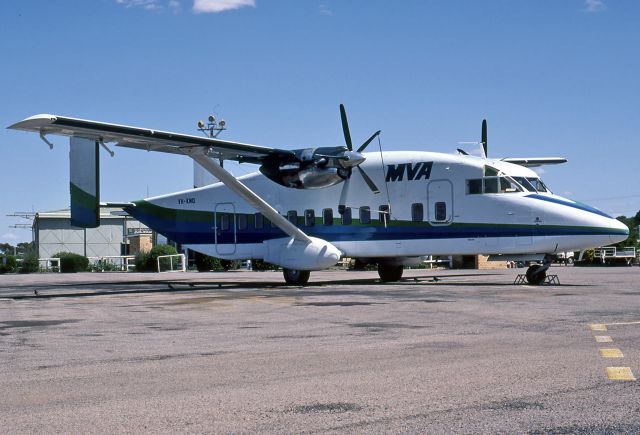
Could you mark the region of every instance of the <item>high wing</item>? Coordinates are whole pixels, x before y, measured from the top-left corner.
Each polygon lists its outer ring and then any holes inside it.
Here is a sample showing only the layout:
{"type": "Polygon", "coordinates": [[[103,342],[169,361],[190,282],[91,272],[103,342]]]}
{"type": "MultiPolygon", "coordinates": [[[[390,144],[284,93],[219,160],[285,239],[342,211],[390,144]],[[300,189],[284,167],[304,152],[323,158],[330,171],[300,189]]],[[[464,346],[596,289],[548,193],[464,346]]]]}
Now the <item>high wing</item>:
{"type": "MultiPolygon", "coordinates": [[[[93,142],[97,145],[98,141],[103,143],[116,142],[116,146],[185,155],[194,159],[236,193],[265,215],[273,223],[294,239],[308,243],[312,240],[302,231],[277,212],[273,207],[235,178],[211,158],[219,158],[241,162],[260,163],[267,159],[278,159],[285,162],[296,158],[292,151],[265,147],[215,139],[101,122],[45,114],[33,116],[8,127],[10,129],[39,133],[42,138],[48,143],[45,136],[49,134],[69,136],[71,140],[93,142]]],[[[89,174],[95,177],[97,173],[93,172],[89,174]]],[[[97,195],[92,200],[98,201],[97,195]]]]}
{"type": "Polygon", "coordinates": [[[544,165],[557,164],[567,163],[567,158],[557,157],[533,157],[531,158],[502,158],[501,160],[509,163],[516,164],[521,166],[530,167],[536,167],[544,165]]]}
{"type": "Polygon", "coordinates": [[[42,137],[51,134],[73,137],[82,137],[97,138],[106,143],[115,142],[117,146],[144,150],[177,154],[184,154],[185,149],[194,148],[206,148],[210,157],[226,160],[259,164],[268,158],[276,158],[281,161],[294,160],[296,155],[291,151],[217,139],[115,124],[46,114],[41,114],[30,117],[7,128],[39,133],[42,137]]]}

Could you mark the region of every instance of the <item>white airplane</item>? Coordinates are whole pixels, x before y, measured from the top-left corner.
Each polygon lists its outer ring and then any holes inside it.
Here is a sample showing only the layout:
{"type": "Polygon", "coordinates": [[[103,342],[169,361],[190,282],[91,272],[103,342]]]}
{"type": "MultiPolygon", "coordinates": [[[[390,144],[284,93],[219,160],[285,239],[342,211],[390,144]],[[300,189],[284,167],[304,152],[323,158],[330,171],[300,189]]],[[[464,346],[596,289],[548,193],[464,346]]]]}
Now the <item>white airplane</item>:
{"type": "Polygon", "coordinates": [[[328,268],[344,257],[356,258],[360,263],[376,263],[381,281],[401,280],[404,265],[415,264],[424,255],[488,255],[493,259],[533,261],[526,274],[528,282],[539,285],[546,277],[546,272],[556,253],[591,248],[625,240],[630,232],[625,225],[595,208],[553,194],[530,167],[565,162],[564,158],[487,158],[486,121],[482,130],[482,157],[471,156],[459,149],[457,155],[419,151],[363,152],[380,132],[376,132],[354,151],[344,108],[341,104],[340,109],[346,146],[285,150],[210,138],[51,115],[35,115],[7,128],[35,132],[52,148],[46,135],[70,136],[72,222],[77,226],[94,227],[99,225],[99,147],[112,142],[117,146],[188,156],[221,181],[212,185],[121,204],[127,212],[159,233],[191,250],[225,259],[259,259],[282,266],[287,284],[303,285],[308,282],[310,271],[328,268]],[[223,160],[259,164],[259,172],[236,178],[221,166],[223,160]]]}

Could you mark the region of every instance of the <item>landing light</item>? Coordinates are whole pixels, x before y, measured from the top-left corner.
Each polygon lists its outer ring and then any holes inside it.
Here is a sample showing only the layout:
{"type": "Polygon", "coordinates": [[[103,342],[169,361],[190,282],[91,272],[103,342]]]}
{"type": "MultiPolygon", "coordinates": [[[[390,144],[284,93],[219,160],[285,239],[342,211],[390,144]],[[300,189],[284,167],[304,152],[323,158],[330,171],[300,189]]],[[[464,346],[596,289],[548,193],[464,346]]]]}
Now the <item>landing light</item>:
{"type": "Polygon", "coordinates": [[[208,118],[208,120],[210,123],[214,123],[215,121],[215,117],[212,115],[211,114],[208,118]]]}
{"type": "Polygon", "coordinates": [[[223,118],[221,121],[220,119],[219,126],[224,128],[226,124],[226,123],[223,118]]]}
{"type": "Polygon", "coordinates": [[[197,124],[199,128],[204,128],[205,125],[203,121],[201,120],[199,120],[197,124]]]}

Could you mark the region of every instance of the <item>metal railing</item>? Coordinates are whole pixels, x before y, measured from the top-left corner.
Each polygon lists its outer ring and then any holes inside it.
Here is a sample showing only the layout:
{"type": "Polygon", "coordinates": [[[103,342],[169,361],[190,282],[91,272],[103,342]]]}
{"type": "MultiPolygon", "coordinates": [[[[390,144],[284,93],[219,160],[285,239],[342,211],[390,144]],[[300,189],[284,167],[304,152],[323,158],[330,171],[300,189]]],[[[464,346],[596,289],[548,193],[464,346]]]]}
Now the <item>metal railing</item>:
{"type": "Polygon", "coordinates": [[[38,259],[39,265],[39,269],[41,272],[46,271],[55,271],[59,273],[61,272],[60,262],[60,258],[53,258],[49,257],[47,258],[40,258],[38,259]],[[41,263],[45,263],[43,267],[41,263]],[[58,270],[54,270],[54,268],[56,269],[58,270]],[[55,267],[54,265],[55,262],[55,267]]]}
{"type": "Polygon", "coordinates": [[[161,255],[157,257],[157,269],[159,273],[162,272],[166,273],[177,272],[186,272],[186,258],[185,254],[174,254],[172,255],[161,255]],[[166,258],[170,259],[169,260],[169,270],[161,271],[161,260],[166,258]],[[174,257],[180,259],[176,263],[180,264],[180,269],[174,271],[174,257]]]}
{"type": "Polygon", "coordinates": [[[109,256],[91,257],[87,257],[92,264],[95,270],[103,272],[106,271],[114,271],[114,266],[118,270],[127,272],[136,267],[134,263],[135,259],[135,256],[130,255],[126,256],[109,256]]]}

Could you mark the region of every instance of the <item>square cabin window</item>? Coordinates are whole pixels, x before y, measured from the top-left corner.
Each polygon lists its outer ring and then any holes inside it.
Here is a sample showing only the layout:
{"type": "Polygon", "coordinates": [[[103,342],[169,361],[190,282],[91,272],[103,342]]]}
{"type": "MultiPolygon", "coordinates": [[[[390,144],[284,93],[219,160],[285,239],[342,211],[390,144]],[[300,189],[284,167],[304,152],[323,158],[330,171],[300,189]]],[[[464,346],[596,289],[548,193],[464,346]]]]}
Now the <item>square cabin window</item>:
{"type": "Polygon", "coordinates": [[[422,203],[413,203],[411,207],[411,211],[412,221],[415,222],[422,222],[424,218],[424,214],[423,205],[422,203]]]}
{"type": "Polygon", "coordinates": [[[447,220],[447,216],[446,203],[444,202],[436,202],[434,205],[435,217],[435,221],[443,222],[447,220]]]}
{"type": "Polygon", "coordinates": [[[238,230],[246,230],[248,226],[248,216],[245,214],[241,214],[237,215],[237,220],[238,230]]]}
{"type": "Polygon", "coordinates": [[[310,209],[306,209],[304,213],[305,221],[305,226],[310,227],[315,226],[315,214],[314,210],[310,209]]]}
{"type": "Polygon", "coordinates": [[[344,225],[351,225],[352,223],[352,212],[351,208],[345,208],[341,218],[343,226],[344,225]]]}
{"type": "Polygon", "coordinates": [[[264,226],[264,216],[260,213],[255,213],[254,216],[254,225],[255,229],[262,229],[264,226]]]}
{"type": "Polygon", "coordinates": [[[297,223],[298,218],[297,211],[293,210],[287,212],[287,218],[292,224],[297,225],[298,221],[297,223]]]}
{"type": "Polygon", "coordinates": [[[323,210],[323,225],[330,226],[328,225],[333,225],[333,209],[329,208],[327,208],[323,210]]]}
{"type": "Polygon", "coordinates": [[[359,215],[360,223],[365,225],[370,224],[371,220],[371,212],[369,207],[368,206],[364,206],[359,208],[359,215]]]}
{"type": "Polygon", "coordinates": [[[389,216],[389,205],[383,205],[379,206],[379,222],[384,225],[386,226],[388,224],[389,216]]]}
{"type": "Polygon", "coordinates": [[[222,215],[221,216],[220,223],[220,227],[221,231],[228,231],[230,228],[230,217],[228,214],[224,214],[222,215]]]}

